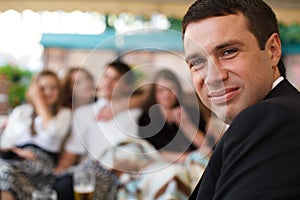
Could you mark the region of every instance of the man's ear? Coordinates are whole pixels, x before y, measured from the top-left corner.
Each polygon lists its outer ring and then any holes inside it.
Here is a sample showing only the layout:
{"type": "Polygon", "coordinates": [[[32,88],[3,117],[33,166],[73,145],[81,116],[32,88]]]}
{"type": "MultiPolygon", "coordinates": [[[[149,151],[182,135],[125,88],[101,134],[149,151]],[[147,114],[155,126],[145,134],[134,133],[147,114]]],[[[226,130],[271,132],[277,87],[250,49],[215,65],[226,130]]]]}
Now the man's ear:
{"type": "Polygon", "coordinates": [[[269,38],[266,43],[266,49],[270,54],[270,58],[272,62],[272,66],[277,66],[278,63],[281,57],[282,53],[280,37],[279,37],[278,33],[273,33],[269,38]]]}

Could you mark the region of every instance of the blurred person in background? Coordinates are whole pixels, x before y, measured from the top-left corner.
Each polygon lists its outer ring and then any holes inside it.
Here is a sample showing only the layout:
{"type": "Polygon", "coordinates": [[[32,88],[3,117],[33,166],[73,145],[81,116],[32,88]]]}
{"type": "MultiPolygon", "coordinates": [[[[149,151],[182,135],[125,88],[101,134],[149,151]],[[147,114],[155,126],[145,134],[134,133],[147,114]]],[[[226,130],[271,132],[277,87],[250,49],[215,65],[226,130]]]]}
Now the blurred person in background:
{"type": "Polygon", "coordinates": [[[71,118],[71,110],[62,106],[61,99],[61,87],[60,80],[54,72],[47,70],[42,71],[33,78],[30,86],[27,92],[27,103],[14,108],[10,115],[1,140],[0,177],[0,187],[2,200],[31,200],[31,195],[34,190],[46,187],[51,187],[55,180],[52,171],[57,162],[58,154],[61,148],[61,144],[70,128],[71,118]]]}
{"type": "Polygon", "coordinates": [[[200,177],[199,173],[195,174],[196,168],[198,172],[203,171],[207,163],[207,159],[198,152],[204,143],[206,132],[206,121],[202,113],[197,106],[199,106],[198,97],[196,104],[191,105],[187,105],[183,99],[185,95],[178,77],[170,70],[164,69],[157,72],[153,81],[150,87],[150,92],[143,108],[143,112],[139,120],[139,136],[141,141],[129,141],[128,143],[114,149],[110,155],[114,157],[116,168],[123,168],[127,165],[127,170],[123,170],[120,180],[123,181],[119,192],[119,196],[123,196],[123,199],[139,198],[142,199],[163,199],[186,200],[191,193],[194,183],[193,176],[200,177]],[[122,153],[122,150],[128,154],[122,153]],[[133,151],[135,153],[127,153],[133,151]],[[131,163],[131,167],[130,165],[125,163],[131,163]]]}
{"type": "Polygon", "coordinates": [[[157,72],[151,88],[149,96],[143,109],[143,113],[139,120],[139,136],[145,139],[153,145],[168,162],[183,162],[188,154],[190,152],[200,148],[203,143],[206,131],[206,122],[202,113],[196,106],[199,105],[197,100],[197,105],[188,106],[183,100],[184,94],[180,81],[172,71],[165,69],[157,72]]]}
{"type": "Polygon", "coordinates": [[[95,86],[94,79],[90,72],[86,69],[82,67],[73,67],[69,68],[65,75],[63,79],[63,105],[70,108],[70,109],[75,110],[78,106],[89,104],[95,101],[95,86]]]}
{"type": "MultiPolygon", "coordinates": [[[[96,186],[94,199],[102,199],[104,200],[115,199],[118,186],[117,176],[103,167],[106,163],[101,163],[100,157],[106,150],[131,137],[137,137],[137,120],[140,114],[140,109],[124,109],[117,113],[113,113],[112,119],[100,120],[97,117],[99,112],[107,106],[114,107],[114,102],[120,102],[127,99],[126,96],[131,95],[134,78],[134,74],[128,65],[120,61],[115,61],[107,65],[97,85],[97,89],[99,95],[96,102],[88,105],[78,107],[74,112],[73,129],[71,136],[67,141],[64,152],[59,162],[57,167],[54,171],[58,176],[56,187],[59,199],[65,200],[66,199],[70,200],[74,198],[73,194],[72,175],[74,170],[80,168],[87,170],[93,170],[96,174],[96,186]]],[[[127,101],[123,104],[128,105],[127,101]]]]}

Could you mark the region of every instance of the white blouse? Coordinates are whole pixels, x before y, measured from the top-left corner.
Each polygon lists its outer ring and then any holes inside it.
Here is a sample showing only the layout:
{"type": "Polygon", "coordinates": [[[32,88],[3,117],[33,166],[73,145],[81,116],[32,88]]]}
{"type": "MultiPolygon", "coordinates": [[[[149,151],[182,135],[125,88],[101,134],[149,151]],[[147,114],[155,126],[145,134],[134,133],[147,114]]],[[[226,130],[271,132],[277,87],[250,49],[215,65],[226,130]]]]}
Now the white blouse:
{"type": "Polygon", "coordinates": [[[92,104],[86,105],[80,107],[74,111],[73,122],[73,129],[72,133],[65,146],[66,151],[76,154],[83,155],[88,152],[88,155],[94,158],[100,156],[104,151],[129,138],[137,138],[137,133],[138,129],[137,120],[141,113],[141,110],[137,108],[133,109],[125,110],[116,114],[113,118],[107,121],[97,121],[96,116],[99,112],[108,102],[105,99],[101,98],[98,101],[92,104]]]}
{"type": "Polygon", "coordinates": [[[31,127],[33,108],[32,104],[25,104],[14,108],[12,112],[9,116],[7,124],[1,138],[1,148],[7,148],[29,144],[33,144],[38,146],[50,152],[56,153],[60,151],[62,143],[68,132],[70,130],[71,118],[72,117],[71,110],[67,108],[62,108],[51,120],[48,124],[47,127],[43,127],[42,122],[42,118],[38,115],[34,120],[34,126],[36,131],[36,135],[32,136],[31,133],[31,127]]]}

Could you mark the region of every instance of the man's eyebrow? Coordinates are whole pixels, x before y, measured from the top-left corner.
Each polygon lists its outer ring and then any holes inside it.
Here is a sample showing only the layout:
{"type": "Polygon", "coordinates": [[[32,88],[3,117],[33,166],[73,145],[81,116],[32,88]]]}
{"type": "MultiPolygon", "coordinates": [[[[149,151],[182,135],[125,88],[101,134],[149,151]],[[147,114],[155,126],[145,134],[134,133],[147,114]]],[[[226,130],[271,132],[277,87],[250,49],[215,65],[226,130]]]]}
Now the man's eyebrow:
{"type": "MultiPolygon", "coordinates": [[[[227,47],[235,45],[236,46],[241,46],[244,44],[239,40],[230,40],[228,41],[227,41],[218,45],[213,48],[213,52],[216,52],[221,50],[227,47]]],[[[195,53],[194,53],[190,55],[185,58],[185,61],[188,63],[189,60],[199,57],[201,55],[197,52],[195,53]]]]}
{"type": "Polygon", "coordinates": [[[229,40],[231,41],[227,41],[221,44],[217,45],[214,49],[214,51],[218,51],[230,46],[236,45],[237,46],[242,46],[242,42],[238,40],[229,40]]]}
{"type": "Polygon", "coordinates": [[[185,58],[185,62],[188,63],[190,59],[191,60],[195,58],[199,57],[199,54],[197,53],[193,53],[195,54],[192,54],[188,56],[185,58]]]}

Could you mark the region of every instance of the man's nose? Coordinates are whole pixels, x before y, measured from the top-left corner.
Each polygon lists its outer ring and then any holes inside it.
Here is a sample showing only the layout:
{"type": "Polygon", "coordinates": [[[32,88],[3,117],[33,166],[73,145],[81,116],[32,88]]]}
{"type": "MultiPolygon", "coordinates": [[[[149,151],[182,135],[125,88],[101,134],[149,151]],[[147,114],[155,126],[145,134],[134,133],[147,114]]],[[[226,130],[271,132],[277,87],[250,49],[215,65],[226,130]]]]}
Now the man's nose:
{"type": "Polygon", "coordinates": [[[208,66],[207,73],[205,79],[205,84],[209,86],[219,85],[221,83],[226,79],[227,75],[225,71],[226,70],[223,70],[220,64],[213,60],[209,60],[211,61],[208,61],[208,66]]]}

